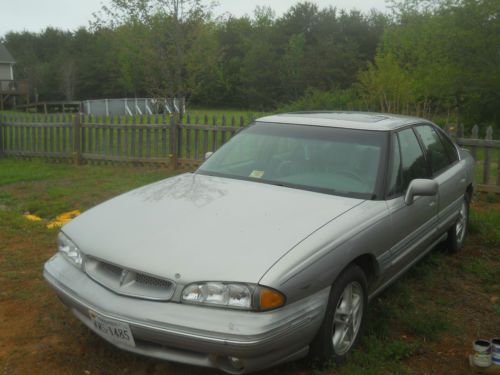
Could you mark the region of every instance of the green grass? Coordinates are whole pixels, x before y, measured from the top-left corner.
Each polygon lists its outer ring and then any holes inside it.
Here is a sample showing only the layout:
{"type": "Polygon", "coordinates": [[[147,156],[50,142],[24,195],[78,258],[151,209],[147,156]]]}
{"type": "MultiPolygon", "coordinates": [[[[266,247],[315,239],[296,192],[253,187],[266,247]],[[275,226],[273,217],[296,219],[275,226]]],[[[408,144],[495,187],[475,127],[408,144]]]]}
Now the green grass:
{"type": "MultiPolygon", "coordinates": [[[[199,369],[147,359],[117,350],[96,337],[74,319],[57,300],[41,278],[41,265],[53,254],[56,231],[46,229],[44,223],[63,211],[77,209],[83,211],[111,197],[134,188],[178,173],[167,169],[100,165],[86,166],[6,159],[0,159],[0,301],[0,314],[4,305],[22,306],[26,308],[15,319],[25,319],[25,324],[14,339],[7,338],[4,361],[8,373],[24,372],[24,364],[40,366],[40,373],[80,373],[86,370],[97,373],[127,368],[129,373],[143,373],[149,368],[165,374],[210,374],[199,369]],[[44,222],[30,222],[21,216],[26,210],[43,217],[44,222]],[[38,352],[31,349],[40,337],[46,337],[50,344],[44,344],[38,352]],[[32,310],[36,311],[36,319],[27,315],[32,310]]],[[[364,335],[360,347],[343,367],[332,366],[325,369],[311,368],[307,362],[296,362],[262,372],[269,375],[401,374],[459,372],[464,353],[474,338],[491,336],[500,323],[500,301],[490,302],[491,296],[500,296],[500,250],[497,236],[500,229],[498,210],[471,209],[471,232],[463,252],[452,256],[438,250],[432,252],[371,303],[364,335]],[[435,358],[443,347],[457,354],[444,360],[442,369],[427,358],[435,358]],[[477,315],[481,319],[470,319],[477,315]]]]}
{"type": "MultiPolygon", "coordinates": [[[[485,157],[486,151],[486,149],[484,148],[477,148],[476,155],[476,160],[481,161],[483,161],[485,157]]],[[[493,162],[498,160],[499,154],[500,156],[500,151],[497,149],[491,149],[490,152],[490,157],[493,162]]],[[[465,146],[465,148],[470,150],[470,147],[465,146]]]]}
{"type": "Polygon", "coordinates": [[[500,282],[500,269],[497,267],[491,267],[489,259],[485,258],[476,258],[467,263],[462,264],[462,269],[467,272],[475,276],[485,283],[490,284],[500,282]]]}
{"type": "Polygon", "coordinates": [[[443,333],[449,332],[455,328],[447,319],[446,312],[436,309],[430,314],[427,312],[418,310],[406,314],[402,317],[403,329],[411,335],[413,336],[417,336],[425,341],[438,342],[442,337],[443,333]]]}
{"type": "Polygon", "coordinates": [[[179,172],[156,168],[132,168],[124,166],[112,166],[90,165],[76,167],[69,164],[53,164],[38,160],[30,161],[23,161],[8,159],[0,159],[0,206],[6,207],[19,213],[29,212],[47,219],[52,218],[63,212],[77,209],[82,210],[87,209],[105,199],[120,193],[151,182],[165,178],[179,172]]]}
{"type": "MultiPolygon", "coordinates": [[[[496,183],[498,172],[498,163],[496,162],[491,162],[489,165],[489,177],[487,181],[486,182],[487,185],[496,185],[496,183]]],[[[484,163],[481,159],[481,161],[477,161],[475,165],[475,179],[476,183],[481,184],[485,184],[484,177],[484,163]]]]}
{"type": "Polygon", "coordinates": [[[500,303],[496,303],[493,305],[493,309],[497,316],[498,315],[500,318],[500,303]]]}
{"type": "MultiPolygon", "coordinates": [[[[60,177],[68,173],[74,169],[71,166],[63,164],[55,168],[49,164],[39,161],[28,162],[24,163],[22,168],[18,168],[19,164],[19,161],[8,159],[2,159],[1,162],[2,168],[0,168],[0,186],[18,182],[33,181],[47,180],[60,177]]],[[[2,193],[6,193],[0,191],[0,200],[2,193]]]]}
{"type": "Polygon", "coordinates": [[[366,336],[363,340],[363,350],[359,350],[353,353],[352,357],[347,364],[339,369],[340,373],[345,374],[363,375],[368,374],[410,374],[413,372],[405,366],[401,361],[405,359],[409,358],[418,353],[421,347],[421,343],[404,341],[399,339],[387,340],[381,340],[375,336],[366,336]]]}
{"type": "Polygon", "coordinates": [[[500,210],[493,208],[489,208],[484,210],[478,211],[472,210],[470,213],[470,221],[469,228],[470,232],[477,234],[481,244],[488,246],[496,246],[500,245],[500,210]]]}
{"type": "Polygon", "coordinates": [[[266,115],[270,113],[268,112],[255,111],[249,110],[227,109],[216,109],[194,108],[192,109],[188,108],[185,115],[190,115],[193,120],[197,115],[201,118],[206,115],[209,116],[210,122],[214,115],[215,116],[220,119],[224,115],[229,120],[233,115],[238,122],[240,117],[249,122],[253,119],[255,119],[266,115]]]}
{"type": "MultiPolygon", "coordinates": [[[[498,162],[500,155],[500,149],[490,149],[489,179],[488,184],[496,184],[498,173],[498,162]]],[[[476,148],[475,178],[476,182],[480,184],[484,183],[483,179],[484,171],[484,161],[486,152],[486,148],[476,148]]],[[[471,150],[471,147],[465,146],[465,148],[471,150]]]]}

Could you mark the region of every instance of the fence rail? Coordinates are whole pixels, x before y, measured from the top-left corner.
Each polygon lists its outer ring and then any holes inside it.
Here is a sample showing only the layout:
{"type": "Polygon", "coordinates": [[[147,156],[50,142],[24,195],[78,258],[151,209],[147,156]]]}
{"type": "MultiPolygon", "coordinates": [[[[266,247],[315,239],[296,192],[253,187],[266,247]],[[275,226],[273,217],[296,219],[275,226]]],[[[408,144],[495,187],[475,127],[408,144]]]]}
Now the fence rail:
{"type": "MultiPolygon", "coordinates": [[[[184,121],[179,121],[177,117],[166,115],[97,117],[80,114],[38,115],[10,115],[0,114],[0,157],[39,158],[73,162],[77,164],[94,163],[115,163],[119,162],[167,165],[172,168],[193,168],[201,163],[206,153],[218,149],[248,123],[243,117],[187,116],[184,121]]],[[[470,150],[476,162],[476,191],[500,193],[500,140],[493,140],[493,131],[491,127],[487,128],[484,139],[479,139],[479,128],[476,124],[472,130],[471,138],[465,137],[462,126],[445,129],[454,136],[458,144],[470,150]]]]}
{"type": "Polygon", "coordinates": [[[17,105],[15,110],[23,110],[27,112],[42,113],[46,115],[50,113],[75,113],[81,112],[82,106],[82,102],[76,101],[46,101],[42,102],[38,102],[30,103],[22,105],[17,105]]]}

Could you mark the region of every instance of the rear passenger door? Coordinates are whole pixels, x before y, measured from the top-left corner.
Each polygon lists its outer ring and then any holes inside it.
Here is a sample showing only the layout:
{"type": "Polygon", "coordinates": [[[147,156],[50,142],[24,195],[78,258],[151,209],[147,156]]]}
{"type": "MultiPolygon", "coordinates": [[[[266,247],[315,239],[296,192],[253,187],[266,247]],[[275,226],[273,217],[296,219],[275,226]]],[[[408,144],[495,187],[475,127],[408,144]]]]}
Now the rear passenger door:
{"type": "Polygon", "coordinates": [[[432,178],[439,184],[438,203],[438,225],[437,229],[439,233],[443,233],[449,229],[454,223],[457,217],[466,188],[466,180],[464,170],[460,168],[457,150],[451,141],[438,129],[432,125],[428,124],[424,124],[415,127],[416,132],[425,150],[428,163],[432,173],[432,178]]]}

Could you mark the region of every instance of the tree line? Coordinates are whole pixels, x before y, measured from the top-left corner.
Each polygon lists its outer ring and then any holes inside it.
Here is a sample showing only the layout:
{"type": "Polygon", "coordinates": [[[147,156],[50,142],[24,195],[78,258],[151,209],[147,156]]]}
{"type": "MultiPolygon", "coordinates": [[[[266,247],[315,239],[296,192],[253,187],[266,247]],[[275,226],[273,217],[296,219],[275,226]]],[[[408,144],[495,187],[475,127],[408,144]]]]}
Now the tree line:
{"type": "Polygon", "coordinates": [[[114,0],[96,14],[89,27],[70,32],[49,28],[39,33],[25,32],[8,32],[2,40],[16,59],[15,74],[17,79],[28,79],[41,100],[61,100],[154,96],[183,96],[190,105],[210,107],[264,110],[355,109],[411,114],[448,121],[500,123],[500,2],[496,0],[391,0],[391,13],[347,11],[334,8],[321,8],[310,2],[299,3],[277,18],[270,7],[258,7],[252,16],[237,17],[230,15],[214,17],[210,8],[200,0],[114,0]]]}

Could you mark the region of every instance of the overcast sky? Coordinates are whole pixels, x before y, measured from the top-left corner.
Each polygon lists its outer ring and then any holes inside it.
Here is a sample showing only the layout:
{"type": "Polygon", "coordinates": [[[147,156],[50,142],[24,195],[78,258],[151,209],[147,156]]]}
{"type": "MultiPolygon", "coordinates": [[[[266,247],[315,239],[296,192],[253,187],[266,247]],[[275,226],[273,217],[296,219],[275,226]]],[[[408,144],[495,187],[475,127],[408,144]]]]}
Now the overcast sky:
{"type": "MultiPolygon", "coordinates": [[[[0,26],[0,37],[9,31],[21,31],[25,30],[38,32],[50,25],[65,30],[73,30],[81,26],[88,26],[88,21],[92,18],[92,14],[101,8],[102,4],[108,2],[106,0],[0,0],[1,17],[0,26]]],[[[277,17],[287,10],[299,0],[218,0],[219,6],[215,7],[214,14],[220,15],[226,12],[239,16],[246,14],[252,14],[256,6],[269,6],[275,10],[277,17]]],[[[367,12],[373,8],[385,12],[385,0],[309,0],[321,7],[332,6],[343,9],[355,9],[367,12]]]]}

